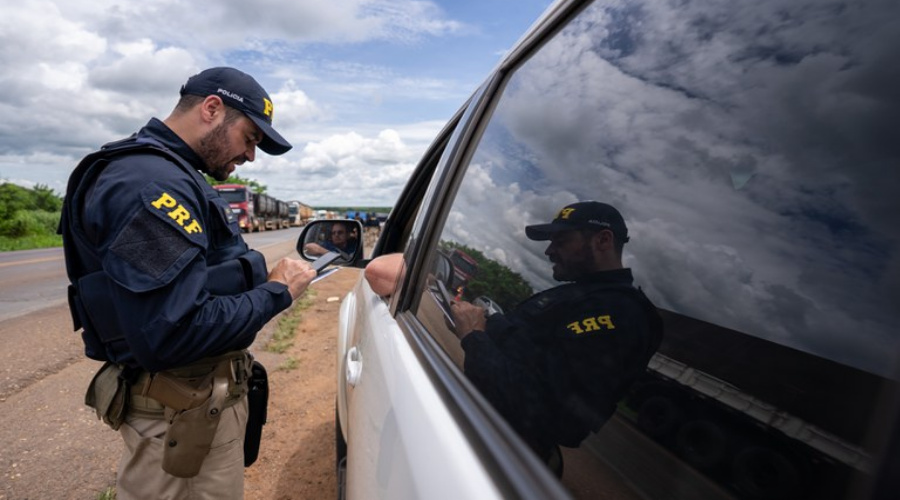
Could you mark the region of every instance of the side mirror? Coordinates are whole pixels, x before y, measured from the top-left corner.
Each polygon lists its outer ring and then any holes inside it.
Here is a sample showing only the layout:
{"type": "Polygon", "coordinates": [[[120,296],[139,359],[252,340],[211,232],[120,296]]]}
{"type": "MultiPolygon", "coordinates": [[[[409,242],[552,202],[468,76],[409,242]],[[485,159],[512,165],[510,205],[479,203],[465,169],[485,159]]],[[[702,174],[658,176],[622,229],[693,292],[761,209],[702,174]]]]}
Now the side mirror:
{"type": "Polygon", "coordinates": [[[331,220],[318,220],[309,222],[304,228],[297,242],[297,253],[307,261],[313,261],[330,252],[337,252],[338,258],[332,262],[337,265],[352,265],[362,260],[363,256],[363,228],[360,222],[347,219],[335,219],[331,220]]]}

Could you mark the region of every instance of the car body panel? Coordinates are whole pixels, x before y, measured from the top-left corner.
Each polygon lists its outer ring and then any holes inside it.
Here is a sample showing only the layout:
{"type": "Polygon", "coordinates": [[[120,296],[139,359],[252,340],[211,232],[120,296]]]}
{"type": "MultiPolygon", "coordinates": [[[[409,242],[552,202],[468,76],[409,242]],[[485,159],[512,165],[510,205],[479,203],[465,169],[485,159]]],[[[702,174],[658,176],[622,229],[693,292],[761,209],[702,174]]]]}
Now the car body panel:
{"type": "Polygon", "coordinates": [[[343,425],[350,451],[347,458],[348,498],[423,498],[446,499],[471,498],[501,498],[452,416],[447,409],[396,322],[391,317],[387,303],[373,292],[362,278],[345,301],[348,310],[354,304],[366,312],[357,311],[354,333],[348,336],[358,354],[358,361],[363,366],[356,386],[348,387],[345,380],[339,380],[339,392],[345,392],[347,412],[358,417],[343,425]]]}

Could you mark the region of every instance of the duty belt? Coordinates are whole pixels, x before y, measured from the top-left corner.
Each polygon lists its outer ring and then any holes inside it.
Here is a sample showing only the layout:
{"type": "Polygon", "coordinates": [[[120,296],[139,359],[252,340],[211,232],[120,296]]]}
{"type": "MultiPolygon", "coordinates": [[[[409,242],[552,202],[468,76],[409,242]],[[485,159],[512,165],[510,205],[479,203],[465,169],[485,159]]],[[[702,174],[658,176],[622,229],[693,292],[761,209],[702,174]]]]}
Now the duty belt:
{"type": "Polygon", "coordinates": [[[247,391],[247,383],[252,363],[252,356],[246,351],[238,351],[212,358],[207,358],[187,366],[155,373],[143,372],[138,376],[132,387],[128,410],[129,415],[146,418],[163,419],[165,408],[177,411],[188,410],[199,406],[211,396],[214,386],[218,383],[227,383],[227,391],[223,407],[231,406],[241,400],[247,391]]]}

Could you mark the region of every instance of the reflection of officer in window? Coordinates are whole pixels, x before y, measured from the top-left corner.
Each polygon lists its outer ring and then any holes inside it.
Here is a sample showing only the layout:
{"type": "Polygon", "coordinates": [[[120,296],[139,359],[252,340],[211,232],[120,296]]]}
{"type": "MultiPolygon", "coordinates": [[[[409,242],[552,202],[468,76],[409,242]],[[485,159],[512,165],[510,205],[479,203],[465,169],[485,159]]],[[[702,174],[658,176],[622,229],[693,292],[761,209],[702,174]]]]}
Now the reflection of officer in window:
{"type": "Polygon", "coordinates": [[[590,432],[598,430],[614,412],[617,403],[642,372],[661,341],[662,325],[654,307],[641,291],[633,287],[631,270],[621,266],[622,247],[628,240],[627,229],[620,213],[612,205],[596,202],[579,202],[564,207],[550,224],[526,226],[526,236],[535,241],[551,241],[545,252],[553,264],[553,279],[569,282],[530,297],[510,312],[486,317],[483,309],[467,302],[453,303],[456,331],[465,352],[464,372],[542,459],[548,460],[555,454],[556,444],[576,448],[590,432]]]}
{"type": "Polygon", "coordinates": [[[307,243],[304,248],[306,253],[312,255],[322,255],[330,251],[338,252],[348,258],[353,255],[356,251],[358,243],[358,236],[354,233],[350,233],[356,229],[352,225],[338,222],[332,225],[330,233],[330,239],[320,243],[307,243]]]}

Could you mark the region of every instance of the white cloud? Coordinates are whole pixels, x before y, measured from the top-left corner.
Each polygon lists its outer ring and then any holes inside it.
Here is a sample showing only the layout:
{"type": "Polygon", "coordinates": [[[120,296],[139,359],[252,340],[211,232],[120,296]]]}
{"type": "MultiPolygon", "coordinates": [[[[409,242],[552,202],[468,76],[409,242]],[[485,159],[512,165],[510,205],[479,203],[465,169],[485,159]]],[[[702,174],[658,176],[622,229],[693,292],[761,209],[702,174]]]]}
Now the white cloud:
{"type": "Polygon", "coordinates": [[[418,159],[438,129],[437,123],[426,123],[404,130],[384,129],[367,136],[356,132],[336,133],[306,144],[300,151],[279,157],[269,158],[239,167],[237,175],[253,178],[265,177],[270,180],[267,184],[270,193],[281,199],[299,200],[310,205],[370,205],[389,206],[393,204],[412,172],[418,159]]]}
{"type": "MultiPolygon", "coordinates": [[[[378,204],[391,204],[396,196],[396,178],[405,176],[431,137],[410,134],[420,117],[408,125],[378,117],[373,111],[384,115],[389,102],[414,98],[418,103],[451,100],[457,105],[471,89],[437,79],[408,75],[382,65],[330,60],[307,47],[367,42],[410,44],[425,37],[453,36],[465,27],[446,16],[433,2],[412,0],[336,0],[331,2],[268,0],[186,3],[173,0],[67,2],[63,0],[24,0],[6,5],[0,21],[0,111],[0,176],[60,186],[80,157],[104,143],[132,134],[152,116],[165,118],[177,100],[179,85],[205,67],[230,64],[249,72],[269,90],[276,105],[275,125],[296,147],[284,158],[261,157],[247,172],[267,184],[276,184],[265,176],[283,171],[288,164],[317,171],[333,168],[359,170],[356,179],[366,178],[394,187],[364,193],[385,195],[378,204]],[[340,147],[354,150],[341,158],[340,147]],[[389,128],[397,131],[395,135],[379,133],[389,128]],[[323,158],[337,160],[330,168],[323,158]]],[[[350,183],[333,193],[351,193],[350,183]]]]}

